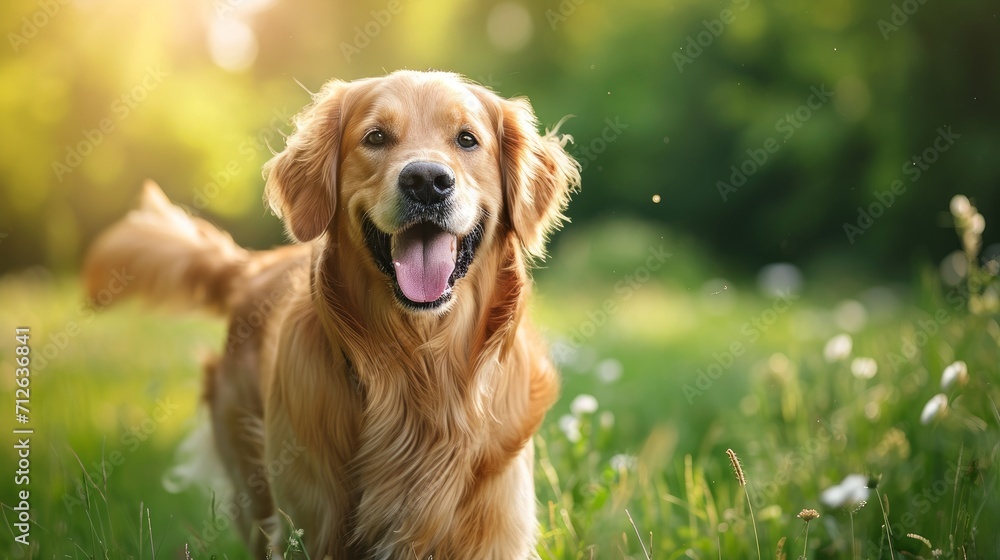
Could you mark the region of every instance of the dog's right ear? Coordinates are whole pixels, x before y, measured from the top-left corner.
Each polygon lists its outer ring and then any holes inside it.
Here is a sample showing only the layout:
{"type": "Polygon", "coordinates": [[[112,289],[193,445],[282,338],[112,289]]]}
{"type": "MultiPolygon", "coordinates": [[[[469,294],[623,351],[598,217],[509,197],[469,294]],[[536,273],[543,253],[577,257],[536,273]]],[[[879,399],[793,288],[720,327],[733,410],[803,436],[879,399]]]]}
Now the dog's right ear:
{"type": "Polygon", "coordinates": [[[336,205],[338,163],[341,137],[344,123],[343,98],[351,84],[336,80],[327,83],[314,97],[314,102],[295,117],[295,131],[287,138],[285,149],[270,159],[264,166],[264,175],[266,179],[265,200],[272,210],[285,221],[286,228],[297,241],[304,242],[314,239],[323,233],[333,218],[336,205]]]}

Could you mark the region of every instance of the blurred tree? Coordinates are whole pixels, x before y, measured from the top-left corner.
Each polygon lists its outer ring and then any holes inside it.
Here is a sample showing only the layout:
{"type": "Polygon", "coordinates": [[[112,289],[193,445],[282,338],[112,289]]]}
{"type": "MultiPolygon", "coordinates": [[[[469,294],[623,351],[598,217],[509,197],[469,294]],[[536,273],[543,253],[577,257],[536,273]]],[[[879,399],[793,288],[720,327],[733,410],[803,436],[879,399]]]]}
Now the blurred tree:
{"type": "Polygon", "coordinates": [[[0,28],[7,30],[8,46],[0,57],[0,141],[0,234],[0,267],[6,269],[36,263],[72,270],[89,238],[128,209],[144,177],[156,178],[175,201],[220,223],[245,244],[263,247],[283,242],[280,224],[262,208],[260,166],[283,142],[292,115],[310,100],[308,93],[332,77],[352,79],[402,68],[455,70],[508,95],[528,95],[545,127],[573,114],[562,129],[577,139],[572,151],[585,167],[584,188],[569,211],[576,223],[613,216],[660,221],[697,238],[732,266],[750,272],[768,261],[837,259],[880,275],[905,274],[913,258],[941,257],[954,243],[940,216],[954,192],[967,193],[984,213],[997,215],[1000,174],[998,28],[996,6],[983,0],[955,5],[915,0],[870,3],[859,0],[820,0],[807,6],[789,0],[649,3],[636,0],[573,0],[464,2],[388,0],[375,2],[242,0],[126,2],[40,0],[5,4],[0,10],[0,28]]]}

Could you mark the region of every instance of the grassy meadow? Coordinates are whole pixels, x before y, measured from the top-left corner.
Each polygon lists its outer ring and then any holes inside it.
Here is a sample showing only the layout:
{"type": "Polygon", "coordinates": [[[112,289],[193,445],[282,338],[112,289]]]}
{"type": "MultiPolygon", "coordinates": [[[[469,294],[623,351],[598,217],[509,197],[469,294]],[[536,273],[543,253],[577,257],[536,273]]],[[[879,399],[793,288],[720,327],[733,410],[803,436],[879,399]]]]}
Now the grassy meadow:
{"type": "MultiPolygon", "coordinates": [[[[563,374],[563,393],[537,438],[536,484],[542,537],[537,548],[542,559],[805,558],[995,558],[999,549],[1000,355],[996,275],[976,266],[979,241],[960,220],[956,249],[965,246],[968,270],[954,286],[942,282],[936,263],[927,262],[907,286],[880,286],[865,281],[771,266],[758,278],[728,280],[696,245],[651,226],[622,222],[567,229],[537,277],[534,319],[549,338],[563,374]],[[735,476],[728,449],[738,456],[745,486],[735,476]],[[820,517],[804,521],[801,510],[815,510],[820,517]]],[[[0,399],[13,425],[15,327],[30,327],[33,368],[31,387],[31,549],[13,543],[15,506],[13,434],[0,448],[0,495],[6,527],[0,535],[0,557],[81,559],[244,558],[221,505],[201,490],[167,493],[162,482],[180,443],[196,421],[201,357],[221,346],[223,326],[215,319],[149,311],[132,301],[95,316],[83,306],[78,280],[33,269],[0,278],[0,322],[8,331],[0,339],[0,399]]]]}

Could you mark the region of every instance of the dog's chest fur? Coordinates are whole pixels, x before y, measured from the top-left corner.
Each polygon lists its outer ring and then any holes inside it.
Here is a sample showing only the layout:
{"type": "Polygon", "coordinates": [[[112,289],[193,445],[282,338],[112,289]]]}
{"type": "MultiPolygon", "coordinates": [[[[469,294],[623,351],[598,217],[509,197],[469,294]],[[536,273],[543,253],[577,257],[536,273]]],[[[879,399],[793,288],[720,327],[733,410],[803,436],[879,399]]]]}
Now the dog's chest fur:
{"type": "MultiPolygon", "coordinates": [[[[317,449],[336,448],[337,453],[311,457],[312,468],[302,470],[297,476],[323,476],[324,470],[339,473],[323,482],[348,504],[318,505],[320,517],[342,526],[318,529],[331,537],[324,540],[333,558],[387,559],[404,558],[527,558],[535,531],[531,436],[554,393],[547,380],[537,383],[545,389],[537,392],[526,349],[515,341],[518,327],[509,305],[495,317],[482,313],[461,340],[447,339],[420,328],[391,333],[372,325],[341,316],[325,318],[324,327],[332,346],[324,351],[334,376],[341,378],[334,391],[351,391],[355,421],[330,421],[326,432],[349,428],[353,435],[318,445],[317,449]]],[[[321,401],[325,390],[295,388],[298,403],[321,401]]],[[[277,484],[279,508],[287,484],[277,484]]],[[[350,309],[334,299],[333,308],[350,309]]]]}
{"type": "Polygon", "coordinates": [[[423,372],[398,371],[399,379],[423,377],[432,386],[416,389],[407,383],[387,383],[364,389],[366,401],[357,454],[350,467],[361,490],[354,519],[353,539],[376,557],[390,558],[402,550],[411,550],[424,559],[439,548],[447,550],[455,545],[446,540],[455,533],[456,513],[463,511],[462,502],[473,498],[468,494],[476,491],[476,477],[483,474],[474,472],[481,458],[484,444],[493,437],[485,418],[475,414],[470,395],[440,395],[452,381],[451,364],[439,364],[423,372]]]}

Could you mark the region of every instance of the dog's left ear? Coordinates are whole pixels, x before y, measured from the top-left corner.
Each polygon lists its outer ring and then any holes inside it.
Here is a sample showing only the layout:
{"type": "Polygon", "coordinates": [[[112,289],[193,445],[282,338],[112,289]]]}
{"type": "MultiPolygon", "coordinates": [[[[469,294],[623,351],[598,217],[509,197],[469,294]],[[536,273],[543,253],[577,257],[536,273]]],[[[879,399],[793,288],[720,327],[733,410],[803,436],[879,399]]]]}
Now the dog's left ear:
{"type": "Polygon", "coordinates": [[[529,256],[543,259],[546,239],[549,233],[561,226],[566,219],[562,212],[568,204],[570,195],[580,184],[580,164],[564,150],[571,137],[558,134],[558,128],[539,135],[537,120],[529,102],[522,98],[509,99],[500,99],[501,114],[500,135],[501,167],[506,211],[511,227],[529,256]]]}
{"type": "Polygon", "coordinates": [[[263,170],[266,178],[265,200],[274,212],[285,221],[286,227],[295,239],[301,242],[312,240],[322,234],[332,220],[336,206],[338,159],[344,109],[343,97],[351,84],[335,80],[326,84],[316,96],[314,102],[295,117],[296,130],[286,139],[286,148],[266,163],[263,170]]]}

